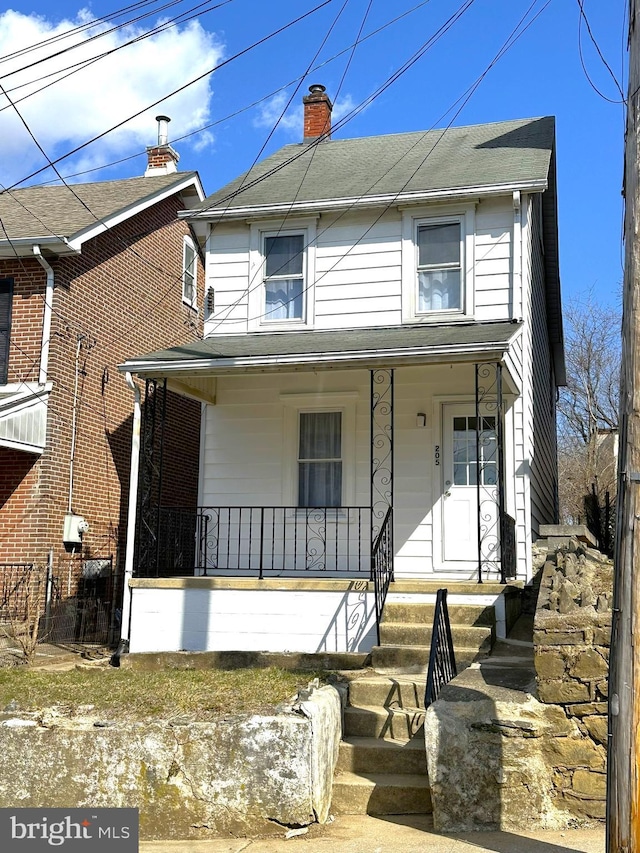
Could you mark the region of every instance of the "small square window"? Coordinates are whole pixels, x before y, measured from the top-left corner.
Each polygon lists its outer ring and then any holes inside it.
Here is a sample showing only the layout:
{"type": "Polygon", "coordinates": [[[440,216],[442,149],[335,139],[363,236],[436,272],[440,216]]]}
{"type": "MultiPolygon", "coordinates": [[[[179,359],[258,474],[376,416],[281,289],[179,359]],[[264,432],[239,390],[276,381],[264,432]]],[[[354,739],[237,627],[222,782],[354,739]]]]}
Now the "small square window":
{"type": "Polygon", "coordinates": [[[305,308],[304,301],[304,234],[292,234],[290,235],[264,236],[264,259],[265,321],[303,321],[305,308]]]}

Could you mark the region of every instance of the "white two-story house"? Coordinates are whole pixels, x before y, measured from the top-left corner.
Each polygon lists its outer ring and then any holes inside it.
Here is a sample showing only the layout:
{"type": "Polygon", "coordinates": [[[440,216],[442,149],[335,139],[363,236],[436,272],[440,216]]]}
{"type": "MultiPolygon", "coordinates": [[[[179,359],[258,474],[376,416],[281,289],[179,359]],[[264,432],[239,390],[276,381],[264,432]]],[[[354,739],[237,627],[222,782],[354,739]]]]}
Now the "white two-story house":
{"type": "Polygon", "coordinates": [[[559,278],[553,117],[364,138],[330,139],[331,102],[322,86],[312,86],[305,99],[304,142],[284,147],[183,215],[199,236],[206,255],[206,333],[203,341],[129,359],[121,369],[146,381],[149,415],[143,429],[136,553],[130,557],[131,651],[167,649],[366,650],[376,641],[376,625],[390,580],[414,591],[435,581],[449,588],[476,582],[480,591],[531,578],[531,548],[540,524],[557,521],[555,403],[564,368],[559,278]],[[202,401],[199,510],[181,509],[162,489],[162,393],[166,388],[202,401]]]}

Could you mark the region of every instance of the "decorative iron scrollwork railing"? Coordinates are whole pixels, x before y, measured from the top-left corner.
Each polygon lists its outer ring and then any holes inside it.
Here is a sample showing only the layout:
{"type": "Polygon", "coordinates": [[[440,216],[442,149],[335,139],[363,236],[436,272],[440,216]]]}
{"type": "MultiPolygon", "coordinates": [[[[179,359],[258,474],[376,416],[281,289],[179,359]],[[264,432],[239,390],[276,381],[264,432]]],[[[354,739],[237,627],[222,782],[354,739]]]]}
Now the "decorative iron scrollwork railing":
{"type": "Polygon", "coordinates": [[[516,578],[517,568],[516,535],[516,524],[514,519],[510,515],[503,513],[501,517],[500,549],[501,563],[501,582],[506,584],[507,580],[516,578]]]}
{"type": "Polygon", "coordinates": [[[379,533],[385,521],[388,509],[394,505],[394,369],[373,369],[371,373],[371,413],[370,436],[370,496],[373,537],[379,533]]]}
{"type": "Polygon", "coordinates": [[[371,572],[374,583],[376,614],[376,625],[379,645],[380,641],[380,622],[389,586],[394,579],[393,560],[393,510],[389,506],[381,527],[372,546],[371,563],[371,572]]]}
{"type": "Polygon", "coordinates": [[[439,589],[437,592],[432,632],[430,654],[425,692],[425,708],[429,707],[438,697],[442,688],[457,675],[457,671],[447,604],[447,589],[439,589]]]}
{"type": "Polygon", "coordinates": [[[235,575],[243,573],[260,577],[305,572],[318,575],[369,576],[371,562],[371,516],[369,507],[315,508],[280,507],[200,507],[196,508],[161,508],[159,517],[158,561],[137,562],[136,571],[137,576],[214,575],[235,575]]]}
{"type": "Polygon", "coordinates": [[[476,462],[478,565],[478,582],[482,583],[486,576],[499,574],[504,583],[503,534],[508,533],[505,522],[504,405],[502,382],[502,365],[498,363],[475,364],[475,379],[476,462]]]}

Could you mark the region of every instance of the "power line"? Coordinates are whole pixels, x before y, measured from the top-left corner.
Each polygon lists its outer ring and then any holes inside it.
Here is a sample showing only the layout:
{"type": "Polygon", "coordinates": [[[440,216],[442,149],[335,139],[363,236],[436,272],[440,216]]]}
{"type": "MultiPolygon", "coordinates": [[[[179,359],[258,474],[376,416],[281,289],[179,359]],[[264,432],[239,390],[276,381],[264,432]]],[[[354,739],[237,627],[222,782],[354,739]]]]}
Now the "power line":
{"type": "Polygon", "coordinates": [[[25,55],[41,48],[47,45],[61,41],[74,35],[91,29],[101,22],[106,21],[113,20],[136,9],[145,7],[153,4],[157,0],[143,0],[143,2],[134,3],[115,12],[106,14],[100,18],[93,18],[89,21],[72,28],[56,35],[43,39],[28,46],[3,55],[0,59],[0,64],[6,62],[19,56],[25,55]]]}
{"type": "Polygon", "coordinates": [[[626,103],[625,95],[616,77],[609,64],[605,58],[594,36],[584,9],[583,0],[577,0],[578,5],[580,12],[578,26],[578,42],[580,63],[586,78],[592,89],[604,100],[613,104],[622,104],[626,103]],[[590,38],[603,64],[609,73],[615,84],[621,97],[621,100],[614,100],[608,97],[596,86],[588,72],[584,58],[582,43],[582,25],[583,19],[585,24],[590,38]]]}
{"type": "Polygon", "coordinates": [[[244,55],[259,46],[265,43],[298,23],[333,2],[335,0],[323,0],[318,5],[250,45],[192,80],[160,98],[108,129],[86,141],[65,154],[58,157],[49,164],[38,169],[10,186],[9,189],[13,189],[71,156],[75,154],[127,123],[168,99],[181,92],[244,55]]]}
{"type": "MultiPolygon", "coordinates": [[[[221,118],[193,130],[172,140],[173,144],[183,141],[233,119],[245,112],[250,110],[279,94],[304,79],[303,74],[258,99],[221,118]]],[[[328,59],[310,68],[308,73],[315,73],[350,51],[372,38],[429,3],[431,0],[420,0],[422,1],[369,33],[347,47],[341,50],[328,59]]],[[[146,151],[141,151],[135,154],[89,169],[74,173],[65,175],[66,179],[83,176],[121,164],[145,155],[146,151]]]]}
{"type": "MultiPolygon", "coordinates": [[[[105,58],[110,56],[122,49],[164,32],[174,27],[188,22],[210,12],[218,9],[234,1],[232,0],[225,0],[206,9],[201,9],[207,2],[188,10],[195,13],[183,18],[188,13],[183,13],[175,18],[161,24],[97,56],[86,59],[74,64],[18,85],[12,88],[6,88],[5,92],[13,92],[54,76],[57,78],[37,89],[24,95],[13,102],[17,104],[36,95],[105,58]],[[196,13],[195,9],[201,10],[196,13]],[[62,73],[69,70],[67,74],[62,73]]],[[[9,108],[10,104],[0,107],[0,112],[9,108]]],[[[78,46],[85,46],[89,41],[81,42],[78,46]]]]}
{"type": "MultiPolygon", "coordinates": [[[[371,225],[358,238],[336,262],[320,276],[309,282],[303,290],[305,292],[332,271],[366,236],[395,202],[404,189],[430,156],[484,79],[494,66],[516,42],[545,10],[550,4],[552,0],[547,0],[526,25],[522,25],[539,1],[533,0],[496,55],[483,72],[463,94],[442,116],[446,116],[455,106],[460,105],[432,147],[393,198],[387,203],[371,225]]],[[[215,332],[222,324],[244,323],[262,319],[268,312],[262,312],[254,317],[250,317],[234,320],[228,319],[228,312],[238,305],[251,291],[262,284],[252,285],[257,276],[257,271],[248,287],[236,301],[226,308],[227,317],[220,319],[211,331],[215,332]]],[[[370,186],[369,191],[387,174],[399,164],[424,138],[429,131],[425,131],[407,151],[381,176],[370,186]]],[[[316,236],[316,240],[352,209],[357,200],[344,210],[322,231],[316,236]]],[[[358,198],[364,198],[365,193],[358,198]]],[[[310,243],[303,248],[308,248],[310,243]]]]}
{"type": "MultiPolygon", "coordinates": [[[[110,35],[119,30],[132,25],[148,17],[173,6],[179,5],[185,0],[171,0],[159,9],[149,12],[111,28],[97,33],[84,40],[71,45],[56,52],[40,58],[28,64],[12,70],[3,75],[0,75],[0,79],[5,79],[28,70],[36,66],[44,63],[63,55],[80,47],[85,47],[92,42],[110,35]]],[[[205,1],[180,14],[183,15],[188,14],[193,11],[207,5],[208,0],[203,0],[205,1]]],[[[98,20],[91,25],[92,28],[101,22],[98,20]]],[[[232,0],[225,0],[224,6],[226,2],[232,2],[232,0]]]]}

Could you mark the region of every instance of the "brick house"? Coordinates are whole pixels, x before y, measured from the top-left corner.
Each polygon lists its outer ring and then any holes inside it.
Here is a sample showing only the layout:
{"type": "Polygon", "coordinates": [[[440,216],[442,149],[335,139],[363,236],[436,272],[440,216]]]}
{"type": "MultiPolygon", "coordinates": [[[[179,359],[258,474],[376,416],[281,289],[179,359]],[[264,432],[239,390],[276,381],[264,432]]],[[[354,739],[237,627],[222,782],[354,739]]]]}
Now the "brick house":
{"type": "MultiPolygon", "coordinates": [[[[72,186],[38,186],[0,194],[0,520],[0,558],[4,590],[25,570],[14,564],[50,565],[58,593],[72,596],[80,579],[93,571],[117,573],[124,557],[131,443],[131,391],[115,367],[126,357],[150,346],[171,346],[202,337],[203,266],[189,225],[177,218],[177,212],[200,202],[204,196],[197,172],[177,172],[178,155],[166,141],[166,120],[161,116],[158,145],[148,148],[148,167],[143,177],[72,186]],[[96,558],[111,558],[110,563],[89,563],[96,558]]],[[[180,446],[180,470],[166,470],[165,487],[178,502],[195,502],[200,404],[168,396],[167,411],[179,411],[166,443],[180,446]]]]}

